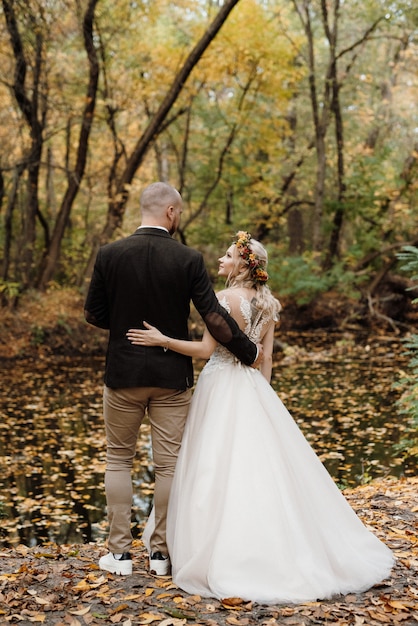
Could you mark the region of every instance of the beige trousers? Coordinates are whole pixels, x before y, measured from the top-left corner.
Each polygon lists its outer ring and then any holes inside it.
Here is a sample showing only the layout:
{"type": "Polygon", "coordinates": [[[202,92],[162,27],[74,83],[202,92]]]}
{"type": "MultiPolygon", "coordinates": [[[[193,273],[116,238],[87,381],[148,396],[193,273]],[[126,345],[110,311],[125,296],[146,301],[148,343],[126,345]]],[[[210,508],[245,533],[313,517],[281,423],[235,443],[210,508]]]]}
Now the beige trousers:
{"type": "Polygon", "coordinates": [[[151,425],[152,450],[155,475],[154,504],[155,510],[155,530],[150,540],[151,552],[160,551],[164,554],[168,554],[166,542],[166,521],[168,500],[172,481],[191,398],[191,390],[181,391],[170,389],[139,387],[135,388],[111,389],[105,386],[103,397],[104,415],[107,443],[105,486],[109,527],[108,547],[111,552],[118,553],[129,552],[132,543],[131,524],[131,516],[133,492],[131,473],[140,427],[146,411],[151,425]]]}

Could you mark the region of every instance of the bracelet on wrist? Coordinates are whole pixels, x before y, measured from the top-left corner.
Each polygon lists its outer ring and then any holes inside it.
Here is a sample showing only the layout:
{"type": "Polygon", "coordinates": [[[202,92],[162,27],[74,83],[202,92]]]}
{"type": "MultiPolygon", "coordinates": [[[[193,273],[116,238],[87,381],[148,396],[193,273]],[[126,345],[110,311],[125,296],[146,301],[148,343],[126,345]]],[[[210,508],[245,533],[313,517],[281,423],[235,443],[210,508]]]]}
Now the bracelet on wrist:
{"type": "Polygon", "coordinates": [[[166,338],[165,345],[163,346],[164,352],[167,352],[168,348],[169,350],[169,345],[171,340],[170,338],[166,338]]]}

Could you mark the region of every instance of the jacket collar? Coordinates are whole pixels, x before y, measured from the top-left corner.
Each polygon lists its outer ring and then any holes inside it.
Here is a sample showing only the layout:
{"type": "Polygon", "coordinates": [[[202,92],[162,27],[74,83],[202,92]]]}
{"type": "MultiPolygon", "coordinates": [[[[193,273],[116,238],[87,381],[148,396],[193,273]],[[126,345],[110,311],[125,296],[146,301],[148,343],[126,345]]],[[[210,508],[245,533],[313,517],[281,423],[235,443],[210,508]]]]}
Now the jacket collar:
{"type": "Polygon", "coordinates": [[[161,227],[147,226],[142,226],[144,227],[139,227],[134,233],[134,235],[152,235],[166,237],[172,237],[169,233],[165,228],[161,227]]]}

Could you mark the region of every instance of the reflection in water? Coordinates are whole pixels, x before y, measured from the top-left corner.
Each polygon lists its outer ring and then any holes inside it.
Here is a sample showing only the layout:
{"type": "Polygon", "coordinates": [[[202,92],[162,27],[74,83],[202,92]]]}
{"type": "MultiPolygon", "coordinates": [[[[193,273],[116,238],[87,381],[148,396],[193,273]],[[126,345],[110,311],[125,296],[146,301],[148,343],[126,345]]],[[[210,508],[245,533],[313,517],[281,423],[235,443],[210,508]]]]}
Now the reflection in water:
{"type": "MultiPolygon", "coordinates": [[[[0,542],[4,545],[19,543],[30,545],[52,541],[58,543],[75,543],[92,541],[106,537],[105,503],[103,481],[105,453],[101,398],[103,359],[66,359],[61,357],[42,362],[19,361],[1,364],[2,396],[0,400],[0,458],[2,469],[0,480],[0,542]]],[[[393,404],[396,397],[391,389],[394,373],[393,354],[386,360],[380,356],[378,361],[363,350],[357,354],[333,356],[332,360],[322,353],[312,353],[311,358],[289,355],[276,366],[272,384],[337,483],[346,486],[388,474],[398,475],[407,470],[397,457],[393,446],[399,439],[400,430],[393,404]]],[[[132,522],[134,537],[139,535],[151,504],[153,475],[150,455],[149,428],[142,428],[133,475],[135,491],[132,522]]]]}
{"type": "Polygon", "coordinates": [[[358,362],[354,364],[322,361],[293,367],[287,372],[279,371],[280,382],[276,379],[272,384],[336,482],[343,487],[354,486],[374,478],[388,475],[400,476],[406,469],[394,447],[401,435],[400,419],[394,406],[397,396],[391,387],[393,380],[393,368],[380,364],[379,368],[358,362]]]}
{"type": "MultiPolygon", "coordinates": [[[[59,358],[44,362],[17,361],[3,364],[1,373],[3,394],[0,403],[0,454],[2,469],[0,480],[0,514],[1,518],[0,539],[3,544],[18,543],[29,545],[51,541],[62,543],[88,542],[105,535],[105,504],[103,478],[105,459],[105,442],[103,429],[101,396],[103,371],[103,360],[67,359],[59,358]]],[[[148,513],[150,497],[149,486],[152,476],[147,428],[143,428],[138,446],[138,454],[135,463],[135,484],[140,494],[143,482],[147,487],[135,504],[133,521],[139,524],[148,513]]]]}

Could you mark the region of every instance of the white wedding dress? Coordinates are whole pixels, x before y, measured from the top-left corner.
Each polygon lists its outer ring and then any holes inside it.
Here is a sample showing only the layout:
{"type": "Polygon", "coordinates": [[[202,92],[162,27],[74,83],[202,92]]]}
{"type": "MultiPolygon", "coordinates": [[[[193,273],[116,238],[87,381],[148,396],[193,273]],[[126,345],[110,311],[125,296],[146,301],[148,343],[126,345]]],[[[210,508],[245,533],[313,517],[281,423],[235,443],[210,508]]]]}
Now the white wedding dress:
{"type": "MultiPolygon", "coordinates": [[[[336,594],[364,591],[389,576],[393,563],[393,553],[362,524],[341,493],[273,389],[259,371],[242,365],[224,347],[218,347],[200,374],[191,405],[171,492],[167,524],[167,541],[172,564],[172,574],[174,583],[188,593],[217,598],[237,597],[262,603],[297,603],[328,598],[336,594]]],[[[241,297],[241,312],[246,322],[246,332],[255,342],[259,341],[265,319],[252,319],[250,302],[241,297]]],[[[144,536],[150,535],[152,523],[151,517],[144,536]]],[[[224,299],[221,303],[230,311],[229,303],[224,299]]]]}

